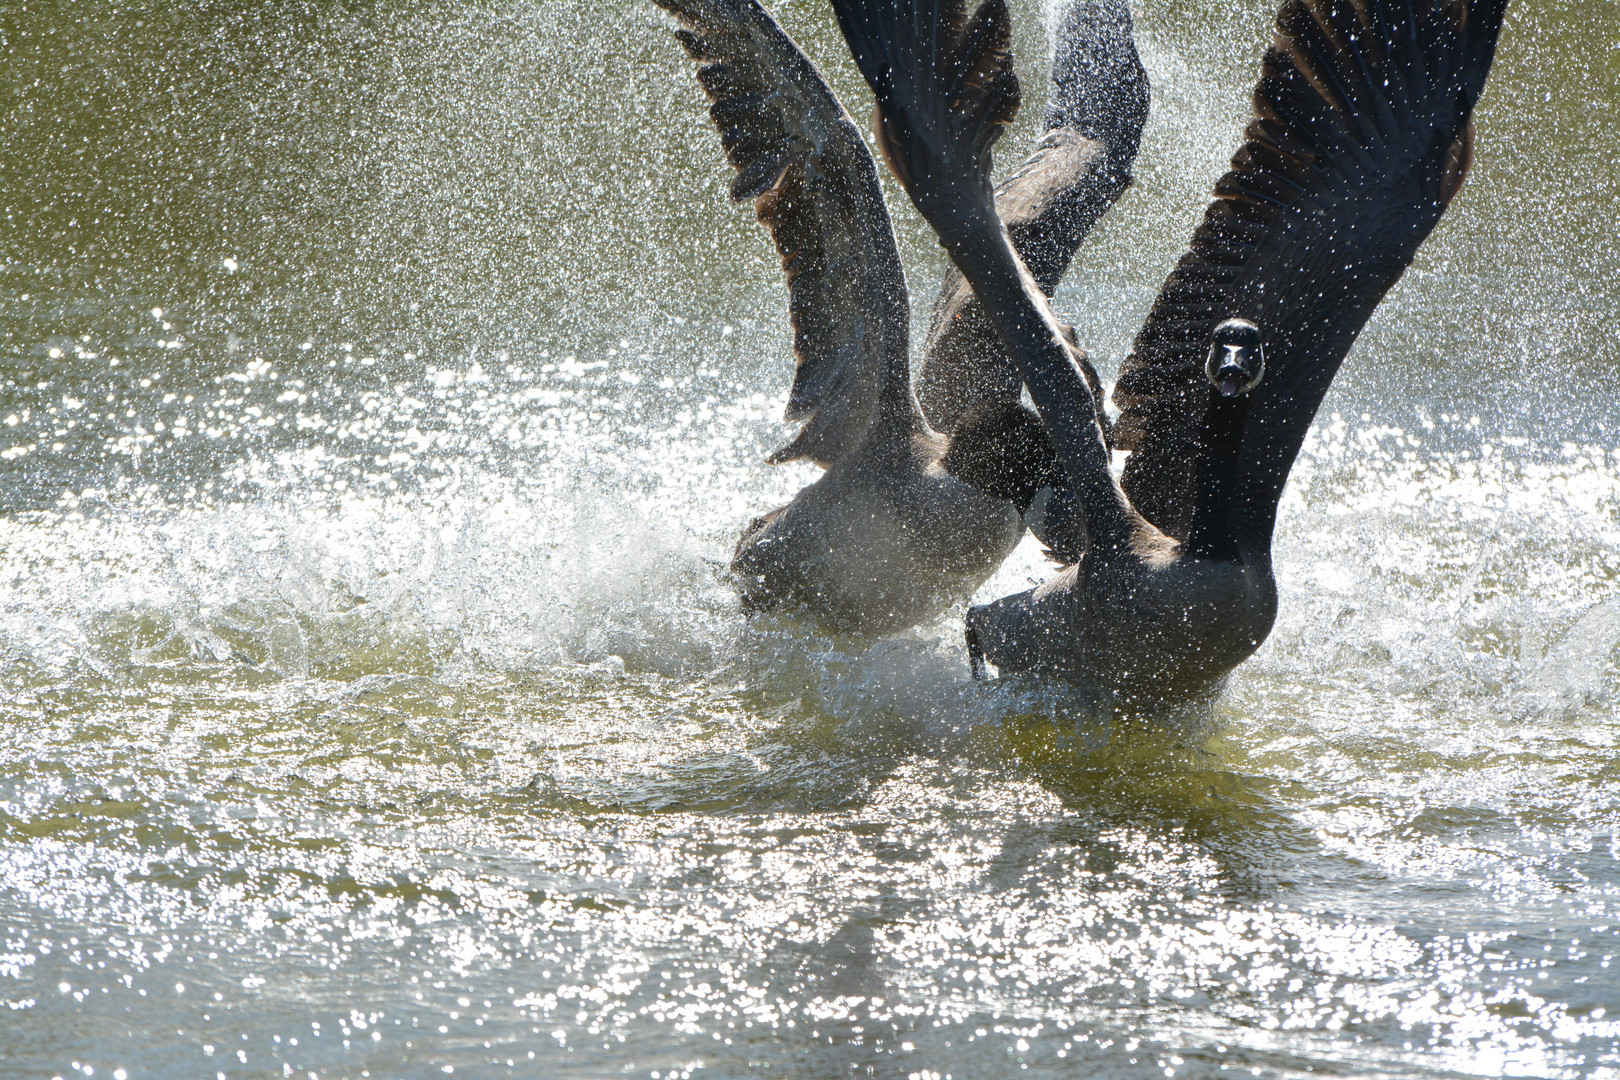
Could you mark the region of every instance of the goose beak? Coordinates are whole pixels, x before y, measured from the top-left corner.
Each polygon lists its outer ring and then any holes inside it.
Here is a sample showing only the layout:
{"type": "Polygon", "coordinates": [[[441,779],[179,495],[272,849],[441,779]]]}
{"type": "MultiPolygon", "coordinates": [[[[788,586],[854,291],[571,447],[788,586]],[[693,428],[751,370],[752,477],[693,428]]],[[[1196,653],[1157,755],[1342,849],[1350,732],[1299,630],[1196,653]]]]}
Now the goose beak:
{"type": "Polygon", "coordinates": [[[1227,344],[1220,346],[1226,353],[1216,369],[1214,382],[1218,391],[1223,397],[1230,398],[1237,397],[1243,393],[1249,380],[1249,373],[1245,361],[1244,348],[1238,345],[1227,344]]]}
{"type": "Polygon", "coordinates": [[[1215,328],[1205,363],[1205,374],[1214,390],[1222,397],[1229,399],[1240,397],[1252,391],[1261,381],[1265,368],[1259,330],[1253,323],[1242,319],[1230,319],[1215,328]]]}

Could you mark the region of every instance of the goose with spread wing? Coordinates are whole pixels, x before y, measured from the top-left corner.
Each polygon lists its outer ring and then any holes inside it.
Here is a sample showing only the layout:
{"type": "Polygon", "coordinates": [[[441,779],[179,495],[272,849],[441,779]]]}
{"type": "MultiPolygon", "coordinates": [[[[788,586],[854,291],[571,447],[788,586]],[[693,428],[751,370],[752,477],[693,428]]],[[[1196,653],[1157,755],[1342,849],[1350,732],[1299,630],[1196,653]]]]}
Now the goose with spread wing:
{"type": "MultiPolygon", "coordinates": [[[[1051,91],[1043,133],[1031,155],[996,189],[996,208],[1023,263],[1046,296],[1051,297],[1088,232],[1132,182],[1132,169],[1149,109],[1149,84],[1134,43],[1132,19],[1124,0],[1074,3],[1057,15],[1051,91]]],[[[951,265],[935,306],[915,387],[920,406],[928,422],[939,431],[954,432],[965,415],[993,416],[986,406],[1019,402],[1023,380],[962,273],[951,265]]],[[[1101,397],[1101,385],[1083,352],[1079,362],[1096,396],[1101,397]]],[[[1071,347],[1079,348],[1071,328],[1060,324],[1071,347]]]]}
{"type": "Polygon", "coordinates": [[[1039,587],[969,611],[966,633],[975,666],[1054,675],[1144,703],[1209,693],[1268,636],[1278,605],[1270,551],[1278,501],[1307,429],[1334,374],[1378,302],[1404,271],[1457,192],[1472,158],[1472,112],[1490,67],[1507,0],[1287,0],[1254,92],[1255,117],[1188,250],[1160,293],[1116,384],[1116,443],[1132,453],[1121,483],[1115,480],[1090,385],[1074,363],[1037,283],[1015,253],[989,191],[990,148],[1019,105],[1003,0],[987,0],[970,18],[959,0],[832,0],[847,40],[878,101],[877,137],[894,170],[994,322],[1039,412],[1051,452],[1081,517],[1077,561],[1039,587]]]}
{"type": "MultiPolygon", "coordinates": [[[[786,505],[755,520],[739,542],[731,567],[748,609],[801,606],[837,630],[884,633],[926,620],[971,596],[1015,546],[1023,532],[1021,505],[958,478],[943,466],[952,425],[961,414],[1007,393],[1005,378],[973,381],[976,366],[1012,370],[998,339],[979,333],[973,303],[948,281],[933,336],[939,427],[931,426],[911,387],[909,365],[909,299],[891,224],[868,146],[815,67],[756,0],[655,0],[682,23],[676,36],[694,60],[728,159],[737,171],[730,195],[753,202],[756,216],[774,238],[788,282],[796,368],[785,419],[803,423],[796,439],[770,457],[772,464],[807,458],[827,470],[786,505]]],[[[1003,205],[1022,228],[1020,243],[1053,288],[1089,227],[1126,186],[1146,111],[1146,82],[1134,49],[1124,0],[1088,0],[1061,20],[1049,129],[1029,161],[1002,189],[1003,205]]],[[[995,444],[954,446],[960,472],[997,472],[1006,453],[999,441],[1017,419],[973,428],[994,433],[995,444]]]]}

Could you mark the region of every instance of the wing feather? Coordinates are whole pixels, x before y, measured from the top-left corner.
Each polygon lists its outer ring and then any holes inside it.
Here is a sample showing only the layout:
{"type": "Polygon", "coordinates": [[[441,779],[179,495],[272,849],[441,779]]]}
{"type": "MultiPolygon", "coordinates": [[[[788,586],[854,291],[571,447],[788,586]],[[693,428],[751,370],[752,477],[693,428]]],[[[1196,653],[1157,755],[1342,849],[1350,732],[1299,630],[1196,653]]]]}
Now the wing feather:
{"type": "Polygon", "coordinates": [[[1211,392],[1201,371],[1209,333],[1220,320],[1241,315],[1261,327],[1268,373],[1254,395],[1244,434],[1239,481],[1245,528],[1268,542],[1281,489],[1329,383],[1378,302],[1405,270],[1457,191],[1471,153],[1473,108],[1490,67],[1507,0],[1289,0],[1279,12],[1275,41],[1263,60],[1254,98],[1255,116],[1186,253],[1172,271],[1122,367],[1113,398],[1121,410],[1114,432],[1117,446],[1133,451],[1122,482],[1133,503],[1155,526],[1183,537],[1197,487],[1198,437],[1211,392]]]}
{"type": "Polygon", "coordinates": [[[814,66],[756,0],[654,0],[682,22],[675,37],[700,65],[697,81],[712,102],[710,113],[728,160],[738,170],[729,190],[733,201],[753,200],[757,219],[772,235],[788,285],[796,370],[784,419],[804,424],[795,440],[771,456],[773,463],[805,457],[827,466],[861,443],[874,420],[885,391],[909,402],[909,306],[899,255],[872,158],[861,135],[814,66]]]}
{"type": "MultiPolygon", "coordinates": [[[[1091,228],[1132,182],[1131,172],[1148,111],[1149,84],[1133,41],[1131,15],[1125,0],[1073,0],[1058,19],[1047,129],[1028,158],[996,190],[996,206],[1018,253],[1042,290],[1050,297],[1091,228]]],[[[917,382],[917,396],[927,421],[939,430],[951,431],[962,414],[987,398],[1017,399],[1022,383],[1003,344],[958,270],[949,265],[936,302],[917,382]]]]}

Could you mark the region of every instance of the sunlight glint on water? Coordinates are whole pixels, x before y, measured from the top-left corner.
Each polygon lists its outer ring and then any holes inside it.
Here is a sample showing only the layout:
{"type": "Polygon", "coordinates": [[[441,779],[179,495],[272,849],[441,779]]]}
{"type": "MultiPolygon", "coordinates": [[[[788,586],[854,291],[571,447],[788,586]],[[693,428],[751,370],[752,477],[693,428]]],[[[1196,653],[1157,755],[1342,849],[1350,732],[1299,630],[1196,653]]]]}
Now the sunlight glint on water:
{"type": "MultiPolygon", "coordinates": [[[[1276,545],[1283,607],[1275,634],[1207,714],[1100,719],[1051,686],[969,682],[957,616],[877,644],[828,639],[787,621],[744,622],[719,571],[742,524],[810,479],[810,468],[767,469],[789,376],[781,274],[747,211],[723,204],[727,175],[688,68],[649,5],[604,22],[584,4],[374,5],[362,14],[210,1],[184,9],[92,5],[0,17],[0,183],[10,216],[0,283],[0,1019],[0,1072],[8,1076],[736,1076],[974,1078],[1003,1076],[1620,1075],[1617,650],[1620,645],[1620,439],[1613,388],[1616,297],[1615,13],[1516,6],[1481,114],[1476,176],[1351,356],[1295,469],[1276,545]]],[[[1106,372],[1115,368],[1237,135],[1269,11],[1137,6],[1156,101],[1134,187],[1083,253],[1057,301],[1106,372]]],[[[823,4],[775,5],[859,114],[867,107],[823,4]]],[[[925,316],[942,257],[914,212],[894,202],[917,311],[925,316]]],[[[1028,542],[983,591],[998,596],[1049,570],[1028,542]]],[[[1038,9],[1017,9],[1026,73],[1042,49],[1038,9]]],[[[1033,109],[1008,140],[1027,146],[1033,109]]]]}

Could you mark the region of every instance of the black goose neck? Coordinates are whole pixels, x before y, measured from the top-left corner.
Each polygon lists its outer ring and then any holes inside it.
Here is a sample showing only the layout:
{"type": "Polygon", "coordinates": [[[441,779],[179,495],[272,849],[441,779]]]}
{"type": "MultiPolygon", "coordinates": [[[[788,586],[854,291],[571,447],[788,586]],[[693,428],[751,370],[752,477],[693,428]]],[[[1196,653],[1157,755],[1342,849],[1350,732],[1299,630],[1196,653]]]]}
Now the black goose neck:
{"type": "Polygon", "coordinates": [[[1194,557],[1239,562],[1241,555],[1236,517],[1237,477],[1245,423],[1249,412],[1249,395],[1227,397],[1212,392],[1200,440],[1202,453],[1198,494],[1185,547],[1186,552],[1194,557]]]}

